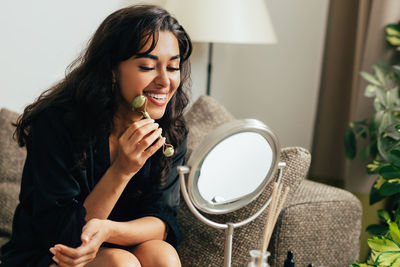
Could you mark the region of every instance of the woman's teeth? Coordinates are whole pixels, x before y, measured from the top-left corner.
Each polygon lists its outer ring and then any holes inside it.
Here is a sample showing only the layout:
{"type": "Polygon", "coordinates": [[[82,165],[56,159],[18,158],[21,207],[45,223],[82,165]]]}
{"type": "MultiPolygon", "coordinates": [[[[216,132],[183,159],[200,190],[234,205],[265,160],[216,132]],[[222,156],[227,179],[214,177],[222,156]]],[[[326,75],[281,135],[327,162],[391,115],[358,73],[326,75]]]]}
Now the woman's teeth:
{"type": "Polygon", "coordinates": [[[142,92],[146,95],[160,100],[163,100],[167,98],[167,94],[151,94],[153,93],[142,92]]]}

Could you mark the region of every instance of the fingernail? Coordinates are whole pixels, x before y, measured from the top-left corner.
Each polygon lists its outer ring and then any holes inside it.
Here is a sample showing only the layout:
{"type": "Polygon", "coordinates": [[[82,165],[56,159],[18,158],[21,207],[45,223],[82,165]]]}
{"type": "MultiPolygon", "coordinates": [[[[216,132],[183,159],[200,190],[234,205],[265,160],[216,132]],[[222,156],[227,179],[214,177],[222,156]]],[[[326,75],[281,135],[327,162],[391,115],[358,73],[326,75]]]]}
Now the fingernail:
{"type": "Polygon", "coordinates": [[[160,128],[157,130],[161,133],[162,132],[162,128],[160,128]]]}
{"type": "Polygon", "coordinates": [[[157,123],[155,123],[155,126],[158,127],[160,125],[157,123]]]}
{"type": "Polygon", "coordinates": [[[53,247],[49,249],[50,252],[55,255],[56,253],[56,249],[55,251],[54,247],[53,247]]]}
{"type": "Polygon", "coordinates": [[[57,263],[59,263],[59,260],[54,256],[52,259],[57,263]]]}
{"type": "Polygon", "coordinates": [[[151,122],[155,122],[155,120],[154,119],[150,119],[151,122]]]}

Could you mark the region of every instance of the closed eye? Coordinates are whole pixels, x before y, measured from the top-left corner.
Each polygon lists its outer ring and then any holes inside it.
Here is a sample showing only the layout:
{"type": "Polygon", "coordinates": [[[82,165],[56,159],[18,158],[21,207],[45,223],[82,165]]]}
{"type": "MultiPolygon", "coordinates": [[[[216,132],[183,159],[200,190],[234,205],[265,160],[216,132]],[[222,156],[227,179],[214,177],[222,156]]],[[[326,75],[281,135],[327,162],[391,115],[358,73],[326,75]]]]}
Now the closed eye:
{"type": "Polygon", "coordinates": [[[147,67],[143,66],[139,66],[140,69],[146,71],[154,70],[156,68],[147,67]]]}
{"type": "Polygon", "coordinates": [[[168,67],[167,69],[171,71],[178,71],[181,69],[179,68],[168,67]]]}

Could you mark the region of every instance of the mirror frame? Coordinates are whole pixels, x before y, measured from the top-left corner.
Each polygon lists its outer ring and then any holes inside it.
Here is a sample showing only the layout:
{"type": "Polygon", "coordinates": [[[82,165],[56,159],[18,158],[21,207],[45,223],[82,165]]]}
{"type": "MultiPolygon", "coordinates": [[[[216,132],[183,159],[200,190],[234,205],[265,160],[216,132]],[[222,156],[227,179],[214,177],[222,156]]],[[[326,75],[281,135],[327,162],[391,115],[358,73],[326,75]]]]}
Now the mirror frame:
{"type": "Polygon", "coordinates": [[[208,214],[223,214],[235,211],[245,206],[257,198],[262,192],[267,185],[273,178],[278,167],[278,163],[280,158],[280,146],[277,138],[273,132],[263,123],[255,119],[246,119],[242,120],[235,120],[221,125],[205,137],[190,157],[187,164],[190,168],[190,171],[187,182],[187,187],[189,196],[196,208],[208,214]],[[199,166],[200,168],[203,160],[213,148],[223,140],[233,135],[245,132],[254,132],[259,134],[266,139],[271,147],[272,153],[272,157],[271,166],[266,176],[261,184],[252,192],[236,199],[231,200],[218,203],[213,203],[206,200],[201,196],[197,185],[199,177],[197,174],[199,166]]]}

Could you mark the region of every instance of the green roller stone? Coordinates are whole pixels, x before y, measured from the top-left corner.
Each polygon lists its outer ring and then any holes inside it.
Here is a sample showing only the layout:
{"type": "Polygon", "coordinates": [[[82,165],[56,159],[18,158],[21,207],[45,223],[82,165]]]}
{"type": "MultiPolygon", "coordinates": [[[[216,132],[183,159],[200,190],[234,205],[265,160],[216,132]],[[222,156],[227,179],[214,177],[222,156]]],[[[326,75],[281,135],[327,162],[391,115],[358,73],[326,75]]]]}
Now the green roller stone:
{"type": "Polygon", "coordinates": [[[172,147],[167,147],[163,152],[163,154],[167,157],[169,157],[173,155],[174,153],[174,148],[172,147]]]}
{"type": "Polygon", "coordinates": [[[140,108],[145,104],[146,98],[146,97],[142,95],[138,95],[140,96],[135,97],[132,102],[132,108],[136,109],[140,108]]]}

